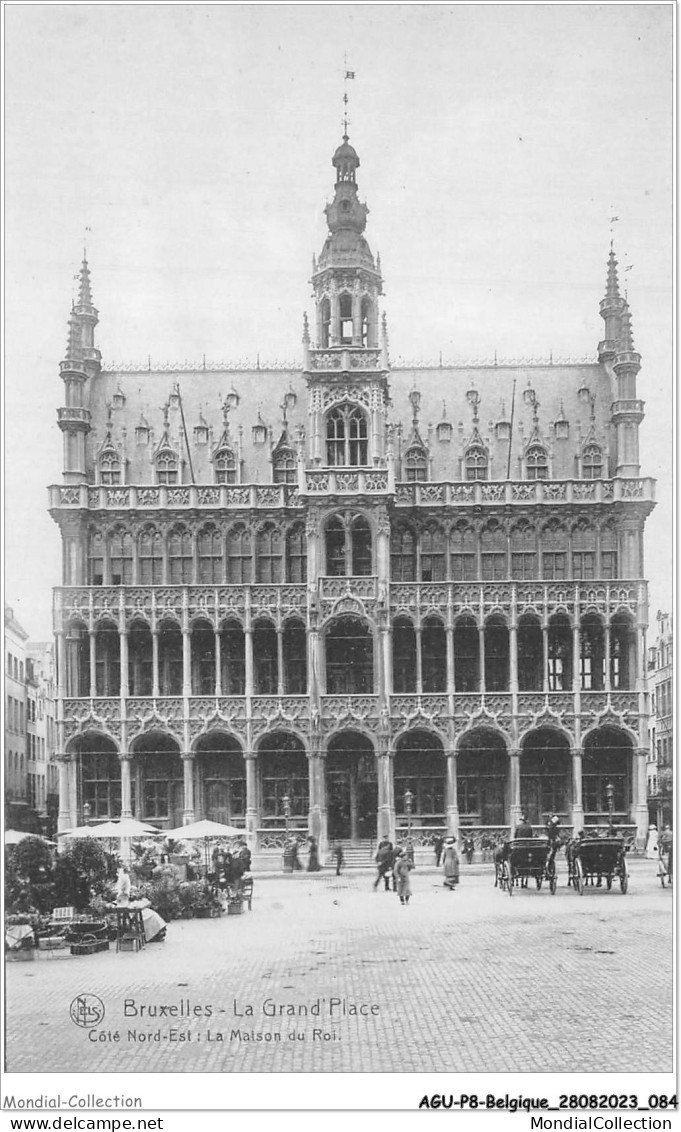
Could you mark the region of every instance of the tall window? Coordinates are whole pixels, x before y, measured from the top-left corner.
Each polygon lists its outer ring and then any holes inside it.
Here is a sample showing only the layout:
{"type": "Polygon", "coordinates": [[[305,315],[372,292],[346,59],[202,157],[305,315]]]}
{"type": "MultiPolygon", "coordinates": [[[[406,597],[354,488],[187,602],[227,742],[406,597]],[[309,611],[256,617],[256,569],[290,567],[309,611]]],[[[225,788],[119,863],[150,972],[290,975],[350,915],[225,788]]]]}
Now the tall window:
{"type": "Polygon", "coordinates": [[[414,533],[409,526],[398,526],[391,531],[391,576],[393,581],[412,582],[416,580],[416,541],[414,533]]]}
{"type": "Polygon", "coordinates": [[[408,693],[416,691],[416,675],[417,671],[416,652],[416,634],[412,623],[408,619],[400,617],[395,619],[392,629],[393,679],[393,692],[398,693],[408,693]]]}
{"type": "Polygon", "coordinates": [[[198,535],[198,548],[199,584],[219,584],[224,582],[223,554],[222,537],[219,531],[212,525],[202,529],[198,535]]]}
{"type": "Polygon", "coordinates": [[[479,689],[480,664],[479,631],[475,622],[470,616],[462,616],[456,622],[454,628],[454,639],[455,692],[475,692],[479,689]]]}
{"type": "Polygon", "coordinates": [[[447,688],[447,673],[446,636],[444,626],[438,618],[430,617],[424,621],[421,633],[421,647],[422,689],[424,693],[445,692],[447,688]]]}
{"type": "Polygon", "coordinates": [[[404,460],[405,478],[408,482],[422,482],[427,480],[427,452],[419,445],[413,445],[406,451],[404,460]]]}
{"type": "Polygon", "coordinates": [[[157,585],[162,583],[163,560],[162,541],[161,535],[155,528],[151,527],[143,530],[140,534],[138,544],[138,561],[140,584],[145,585],[157,585]]]}
{"type": "Polygon", "coordinates": [[[480,539],[481,543],[481,561],[482,579],[486,581],[500,580],[507,576],[507,541],[506,534],[503,528],[496,520],[492,519],[482,528],[480,539]]]}
{"type": "Polygon", "coordinates": [[[236,621],[232,620],[225,622],[221,630],[221,682],[223,695],[232,696],[241,696],[245,694],[245,639],[242,626],[236,621]]]}
{"type": "Polygon", "coordinates": [[[273,524],[267,523],[257,532],[256,541],[256,578],[259,583],[279,583],[283,581],[283,541],[281,533],[273,524]]]}
{"type": "Polygon", "coordinates": [[[328,694],[371,694],[374,690],[373,657],[373,639],[369,627],[359,620],[352,618],[344,618],[333,622],[328,627],[325,640],[326,662],[326,685],[328,694]]]}
{"type": "Polygon", "coordinates": [[[528,480],[544,480],[548,478],[548,455],[546,450],[542,445],[534,444],[528,448],[525,458],[526,474],[528,480]]]}
{"type": "Polygon", "coordinates": [[[604,686],[605,665],[604,661],[605,655],[604,632],[603,624],[595,614],[589,614],[582,618],[580,628],[580,639],[581,647],[580,664],[581,686],[584,691],[602,691],[604,686]]]}
{"type": "Polygon", "coordinates": [[[235,454],[231,448],[222,448],[214,455],[213,459],[215,482],[218,484],[235,484],[237,481],[237,463],[235,454]]]}
{"type": "Polygon", "coordinates": [[[132,536],[127,532],[121,529],[116,529],[112,534],[110,544],[111,585],[132,585],[132,566],[133,562],[132,551],[132,536]]]}
{"type": "Polygon", "coordinates": [[[295,484],[297,481],[297,461],[295,453],[290,447],[282,447],[274,454],[273,461],[273,481],[276,483],[282,483],[295,484]]]}
{"type": "Polygon", "coordinates": [[[602,478],[603,470],[603,452],[599,445],[591,444],[585,447],[582,454],[582,475],[584,479],[598,479],[602,478]]]}
{"type": "Polygon", "coordinates": [[[523,519],[511,528],[511,577],[515,580],[530,580],[537,577],[537,540],[535,528],[523,519]]]}
{"type": "Polygon", "coordinates": [[[240,524],[228,530],[227,539],[227,556],[228,578],[229,584],[241,584],[250,583],[252,579],[252,543],[250,531],[244,525],[240,524]]]}
{"type": "Polygon", "coordinates": [[[307,578],[306,566],[307,562],[307,550],[305,529],[302,524],[297,524],[288,531],[286,538],[286,577],[288,582],[297,583],[304,583],[307,578]]]}
{"type": "Polygon", "coordinates": [[[457,581],[467,581],[475,579],[477,575],[477,567],[476,562],[477,556],[476,537],[474,529],[462,519],[454,527],[451,534],[451,564],[452,580],[457,581]]]}
{"type": "Polygon", "coordinates": [[[284,625],[282,646],[283,650],[283,675],[284,693],[288,695],[304,695],[307,690],[307,636],[305,626],[302,621],[294,620],[289,620],[284,625]]]}
{"type": "Polygon", "coordinates": [[[161,485],[174,485],[178,483],[178,458],[175,452],[168,449],[164,449],[156,455],[155,460],[157,483],[161,485]]]}
{"type": "Polygon", "coordinates": [[[359,409],[347,402],[331,411],[327,417],[327,463],[332,466],[365,466],[368,462],[368,428],[366,415],[359,409]]]}
{"type": "Polygon", "coordinates": [[[340,295],[339,304],[341,339],[341,345],[352,345],[353,338],[352,299],[350,294],[344,293],[340,295]]]}
{"type": "Polygon", "coordinates": [[[568,617],[564,614],[560,613],[552,616],[549,621],[548,638],[548,680],[549,690],[553,692],[564,692],[572,689],[573,677],[573,637],[572,630],[568,617]]]}
{"type": "Polygon", "coordinates": [[[325,297],[322,301],[321,306],[321,346],[325,349],[329,347],[330,343],[331,313],[331,306],[329,298],[325,297]]]}
{"type": "Polygon", "coordinates": [[[254,690],[256,695],[276,695],[278,688],[278,659],[277,636],[274,625],[265,619],[256,623],[253,633],[254,690]]]}
{"type": "Polygon", "coordinates": [[[595,577],[596,567],[596,538],[595,529],[587,522],[582,520],[572,529],[572,578],[583,580],[590,580],[595,577]]]}
{"type": "Polygon", "coordinates": [[[469,447],[466,451],[464,460],[465,474],[465,479],[469,481],[487,480],[488,476],[488,456],[487,451],[482,445],[474,444],[469,447]]]}
{"type": "Polygon", "coordinates": [[[91,532],[89,541],[88,558],[88,579],[89,585],[98,586],[103,585],[104,577],[104,542],[102,534],[98,532],[91,532]]]}
{"type": "Polygon", "coordinates": [[[437,523],[429,523],[420,533],[420,580],[426,582],[443,580],[446,576],[446,548],[444,531],[437,523]]]}
{"type": "Polygon", "coordinates": [[[617,550],[617,534],[615,529],[611,524],[606,524],[601,528],[600,537],[600,576],[604,579],[615,579],[618,575],[617,550]]]}
{"type": "Polygon", "coordinates": [[[121,482],[121,463],[120,456],[112,449],[107,449],[99,456],[99,471],[100,483],[104,485],[119,485],[121,482]]]}
{"type": "Polygon", "coordinates": [[[372,534],[370,525],[364,517],[360,516],[353,517],[347,514],[342,517],[334,515],[327,524],[325,535],[326,563],[326,573],[331,576],[366,576],[372,574],[372,534]]]}
{"type": "Polygon", "coordinates": [[[193,579],[193,557],[192,538],[191,534],[186,528],[178,527],[171,532],[168,539],[169,578],[171,584],[190,584],[193,579]]]}
{"type": "Polygon", "coordinates": [[[551,580],[561,580],[567,576],[567,531],[560,523],[552,522],[544,527],[541,534],[542,558],[542,577],[551,580]]]}

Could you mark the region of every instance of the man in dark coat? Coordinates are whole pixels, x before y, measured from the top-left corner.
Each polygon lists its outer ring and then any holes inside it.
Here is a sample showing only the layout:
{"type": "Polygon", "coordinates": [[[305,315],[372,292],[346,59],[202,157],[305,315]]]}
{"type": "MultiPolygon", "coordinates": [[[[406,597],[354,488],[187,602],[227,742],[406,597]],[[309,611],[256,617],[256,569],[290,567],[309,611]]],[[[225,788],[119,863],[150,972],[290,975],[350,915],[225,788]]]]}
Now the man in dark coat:
{"type": "Polygon", "coordinates": [[[380,883],[382,878],[385,886],[385,891],[390,891],[390,878],[392,874],[394,859],[394,853],[392,844],[389,840],[384,838],[379,844],[375,860],[377,865],[377,876],[372,888],[377,889],[380,883]]]}
{"type": "Polygon", "coordinates": [[[515,830],[514,837],[517,839],[525,839],[533,837],[533,830],[531,825],[525,815],[521,815],[519,823],[515,830]]]}

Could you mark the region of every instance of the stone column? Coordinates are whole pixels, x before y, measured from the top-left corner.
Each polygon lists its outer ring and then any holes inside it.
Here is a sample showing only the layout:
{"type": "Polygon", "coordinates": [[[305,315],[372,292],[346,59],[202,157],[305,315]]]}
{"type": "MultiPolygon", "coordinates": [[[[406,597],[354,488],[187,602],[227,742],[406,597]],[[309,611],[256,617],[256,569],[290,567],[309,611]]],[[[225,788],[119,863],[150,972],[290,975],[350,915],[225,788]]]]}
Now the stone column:
{"type": "Polygon", "coordinates": [[[482,696],[485,692],[485,651],[484,628],[484,620],[478,628],[479,638],[479,691],[482,696]]]}
{"type": "Polygon", "coordinates": [[[218,625],[215,632],[215,694],[217,698],[222,697],[222,683],[221,660],[221,636],[218,625]]]}
{"type": "Polygon", "coordinates": [[[65,636],[63,630],[58,630],[55,635],[56,637],[56,674],[57,698],[63,700],[66,695],[66,667],[65,644],[65,636]]]}
{"type": "Polygon", "coordinates": [[[584,826],[584,816],[582,786],[582,752],[580,747],[575,747],[572,752],[572,821],[575,833],[579,832],[584,826]]]}
{"type": "Polygon", "coordinates": [[[276,629],[277,645],[277,695],[280,697],[284,695],[284,661],[283,638],[283,631],[279,624],[276,629]]]}
{"type": "Polygon", "coordinates": [[[509,810],[509,818],[511,833],[513,835],[514,830],[519,821],[521,812],[520,779],[520,755],[521,753],[519,748],[514,748],[510,750],[509,765],[509,797],[510,801],[509,810]]]}
{"type": "Polygon", "coordinates": [[[377,830],[379,839],[387,838],[395,844],[395,815],[394,792],[393,765],[391,753],[388,746],[384,743],[379,749],[377,760],[378,810],[377,830]]]}
{"type": "Polygon", "coordinates": [[[457,751],[452,748],[445,752],[446,764],[445,800],[447,835],[458,837],[459,827],[458,793],[457,788],[457,751]]]}
{"type": "Polygon", "coordinates": [[[450,697],[453,696],[455,689],[455,664],[453,634],[453,625],[449,622],[446,627],[446,653],[447,675],[447,693],[450,697]]]}
{"type": "Polygon", "coordinates": [[[422,631],[420,626],[415,628],[416,648],[416,694],[422,695],[422,631]]]}
{"type": "Polygon", "coordinates": [[[90,671],[90,697],[94,699],[97,695],[96,680],[96,632],[92,628],[89,632],[89,649],[90,671]]]}
{"type": "MultiPolygon", "coordinates": [[[[509,657],[509,685],[511,694],[517,698],[519,689],[518,682],[518,631],[516,622],[512,622],[509,631],[509,644],[510,648],[509,657]]],[[[514,703],[513,713],[516,714],[517,709],[514,703]]]]}
{"type": "Polygon", "coordinates": [[[322,817],[324,809],[324,761],[320,754],[319,750],[312,750],[308,757],[309,795],[308,831],[316,840],[321,854],[326,852],[326,829],[322,817]]]}
{"type": "Polygon", "coordinates": [[[123,699],[129,697],[129,676],[128,653],[128,639],[126,629],[120,629],[119,634],[120,664],[120,694],[123,699]]]}
{"type": "Polygon", "coordinates": [[[121,818],[132,818],[131,779],[131,767],[130,769],[131,755],[123,752],[120,756],[121,780],[121,818]]]}
{"type": "Polygon", "coordinates": [[[254,673],[253,650],[253,630],[249,627],[244,629],[245,665],[245,695],[250,698],[254,693],[254,673]]]}
{"type": "Polygon", "coordinates": [[[258,816],[257,757],[255,752],[248,750],[244,752],[246,772],[246,838],[249,849],[254,852],[258,849],[257,840],[258,816]]]}
{"type": "Polygon", "coordinates": [[[609,617],[606,617],[604,624],[604,689],[607,694],[611,691],[611,630],[609,617]]]}
{"type": "Polygon", "coordinates": [[[192,693],[191,674],[191,635],[189,629],[183,627],[182,631],[183,645],[183,697],[190,697],[192,693]]]}
{"type": "Polygon", "coordinates": [[[330,296],[331,315],[330,326],[330,337],[329,346],[340,346],[340,296],[333,290],[330,296]]]}
{"type": "Polygon", "coordinates": [[[68,755],[57,755],[59,782],[58,789],[59,795],[58,832],[72,828],[77,822],[76,815],[71,808],[71,780],[74,776],[73,771],[76,765],[68,755]]]}
{"type": "Polygon", "coordinates": [[[184,778],[184,798],[183,821],[184,825],[189,824],[195,820],[194,777],[194,757],[193,752],[184,752],[182,755],[184,778]]]}
{"type": "Polygon", "coordinates": [[[549,642],[548,637],[549,633],[548,624],[544,621],[542,624],[542,644],[543,666],[543,674],[542,689],[545,695],[549,692],[549,642]]]}
{"type": "Polygon", "coordinates": [[[647,783],[646,762],[647,750],[640,747],[634,751],[634,765],[633,769],[634,777],[634,808],[633,818],[636,824],[636,848],[642,848],[646,845],[649,817],[647,803],[647,783]]]}
{"type": "Polygon", "coordinates": [[[573,690],[578,696],[581,690],[581,641],[578,615],[573,626],[573,690]]]}
{"type": "Polygon", "coordinates": [[[160,695],[159,670],[159,635],[158,631],[155,627],[152,632],[152,696],[157,699],[160,695]]]}

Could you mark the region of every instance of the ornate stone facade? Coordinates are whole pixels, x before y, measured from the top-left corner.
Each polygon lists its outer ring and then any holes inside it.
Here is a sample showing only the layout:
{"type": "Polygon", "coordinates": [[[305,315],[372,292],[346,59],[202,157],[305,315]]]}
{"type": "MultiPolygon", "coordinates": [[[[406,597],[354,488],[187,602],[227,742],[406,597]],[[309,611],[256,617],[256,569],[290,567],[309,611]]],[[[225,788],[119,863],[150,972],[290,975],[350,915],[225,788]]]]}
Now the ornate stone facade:
{"type": "Polygon", "coordinates": [[[647,716],[644,661],[647,602],[642,553],[643,525],[653,503],[653,482],[639,475],[637,432],[642,414],[629,308],[619,291],[616,259],[611,251],[601,314],[607,325],[596,363],[390,368],[385,320],[380,330],[381,271],[364,236],[366,209],[357,199],[357,155],[346,137],[333,158],[337,178],[326,243],[313,272],[316,339],[305,321],[301,369],[104,369],[93,339],[97,318],[85,262],[61,371],[66,398],[57,415],[64,435],[64,483],[50,487],[50,511],[62,530],[64,571],[53,606],[57,646],[61,829],[80,822],[86,801],[94,818],[133,814],[167,829],[202,815],[241,826],[256,854],[279,848],[288,829],[317,836],[323,853],[334,839],[357,842],[406,835],[425,847],[436,832],[471,828],[491,838],[525,813],[538,825],[553,811],[575,829],[613,819],[645,837],[647,716]]]}

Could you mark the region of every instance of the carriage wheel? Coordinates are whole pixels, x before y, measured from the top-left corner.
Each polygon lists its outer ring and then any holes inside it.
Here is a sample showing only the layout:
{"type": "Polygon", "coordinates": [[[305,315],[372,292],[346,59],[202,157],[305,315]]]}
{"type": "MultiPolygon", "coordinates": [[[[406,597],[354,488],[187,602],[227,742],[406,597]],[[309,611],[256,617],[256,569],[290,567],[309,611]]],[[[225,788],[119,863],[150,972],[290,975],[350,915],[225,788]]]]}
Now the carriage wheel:
{"type": "Polygon", "coordinates": [[[537,890],[541,890],[543,879],[542,875],[538,875],[535,877],[537,890]]]}
{"type": "Polygon", "coordinates": [[[584,875],[581,861],[578,857],[575,861],[574,884],[580,896],[584,893],[584,875]]]}
{"type": "Polygon", "coordinates": [[[550,874],[549,880],[549,884],[551,895],[555,894],[557,887],[557,879],[555,871],[550,874]]]}
{"type": "Polygon", "coordinates": [[[658,864],[658,874],[662,888],[665,888],[665,880],[666,876],[664,866],[661,859],[658,864]]]}
{"type": "Polygon", "coordinates": [[[620,883],[620,887],[622,894],[626,894],[628,887],[628,873],[627,869],[626,862],[623,862],[620,871],[619,877],[620,883]]]}

